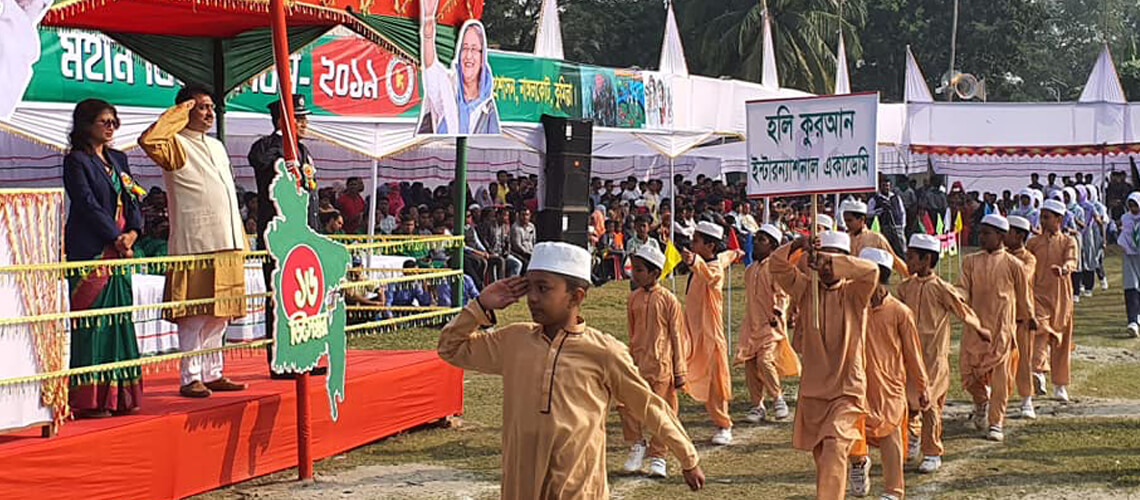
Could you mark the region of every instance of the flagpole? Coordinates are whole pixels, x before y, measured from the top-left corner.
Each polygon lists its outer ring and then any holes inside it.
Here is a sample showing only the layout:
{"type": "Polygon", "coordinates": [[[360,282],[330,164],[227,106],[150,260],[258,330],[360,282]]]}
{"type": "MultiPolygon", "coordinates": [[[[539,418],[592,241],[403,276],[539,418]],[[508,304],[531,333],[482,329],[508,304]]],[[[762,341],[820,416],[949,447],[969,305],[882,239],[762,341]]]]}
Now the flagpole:
{"type": "MultiPolygon", "coordinates": [[[[678,195],[678,188],[675,181],[675,162],[673,157],[670,157],[670,169],[669,180],[671,185],[670,206],[671,214],[669,232],[669,244],[676,248],[675,234],[676,220],[677,215],[676,210],[676,199],[678,195]]],[[[677,294],[677,282],[675,268],[671,272],[672,289],[673,293],[677,294]]]]}
{"type": "MultiPolygon", "coordinates": [[[[813,319],[813,325],[818,333],[820,329],[820,315],[819,306],[820,302],[819,287],[819,278],[818,271],[813,270],[811,274],[812,304],[813,311],[812,315],[813,319]]],[[[810,236],[809,245],[812,245],[811,249],[814,254],[814,244],[817,233],[817,226],[816,221],[818,214],[818,195],[812,193],[811,208],[811,217],[809,222],[810,236]]]]}

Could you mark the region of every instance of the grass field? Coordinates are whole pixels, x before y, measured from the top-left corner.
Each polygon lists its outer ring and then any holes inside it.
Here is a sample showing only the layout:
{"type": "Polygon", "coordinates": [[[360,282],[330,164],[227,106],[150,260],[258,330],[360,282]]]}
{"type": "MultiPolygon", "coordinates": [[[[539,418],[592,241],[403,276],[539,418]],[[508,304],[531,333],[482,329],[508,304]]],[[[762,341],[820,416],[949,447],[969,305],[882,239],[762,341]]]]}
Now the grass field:
{"type": "MultiPolygon", "coordinates": [[[[945,428],[947,452],[943,469],[935,475],[919,475],[908,468],[907,483],[909,498],[1103,498],[1140,497],[1140,361],[1140,341],[1125,338],[1119,255],[1110,252],[1107,263],[1111,288],[1077,304],[1075,361],[1070,406],[1039,399],[1038,421],[1009,420],[1004,444],[987,443],[964,420],[970,406],[955,372],[953,376],[945,428]]],[[[277,474],[206,494],[202,498],[397,498],[404,500],[427,498],[496,498],[499,475],[502,383],[499,378],[470,372],[465,377],[465,415],[457,427],[429,426],[380,441],[317,464],[318,483],[303,487],[290,482],[296,471],[277,474]]],[[[715,448],[707,443],[713,429],[701,405],[682,395],[681,419],[700,450],[708,484],[702,492],[690,493],[679,477],[676,460],[670,460],[671,477],[661,482],[619,473],[626,451],[616,413],[610,416],[607,459],[615,498],[638,499],[683,498],[814,498],[814,468],[809,454],[791,449],[791,421],[753,425],[742,420],[750,405],[739,367],[734,369],[732,413],[736,421],[734,446],[715,448]]],[[[583,312],[588,324],[622,339],[627,338],[625,321],[626,281],[591,290],[583,312]]],[[[349,343],[352,349],[435,349],[437,331],[409,329],[377,337],[356,338],[349,343]]],[[[731,326],[734,337],[743,312],[743,268],[737,268],[732,279],[731,326]]],[[[501,323],[528,319],[525,307],[518,305],[500,315],[501,323]]],[[[872,498],[882,492],[877,452],[873,451],[872,498]]],[[[956,274],[957,261],[952,258],[943,267],[943,276],[956,274]]],[[[785,389],[794,396],[797,381],[785,380],[785,389]]],[[[1015,396],[1010,405],[1013,417],[1019,402],[1015,396]]],[[[956,367],[957,333],[951,366],[956,367]]]]}

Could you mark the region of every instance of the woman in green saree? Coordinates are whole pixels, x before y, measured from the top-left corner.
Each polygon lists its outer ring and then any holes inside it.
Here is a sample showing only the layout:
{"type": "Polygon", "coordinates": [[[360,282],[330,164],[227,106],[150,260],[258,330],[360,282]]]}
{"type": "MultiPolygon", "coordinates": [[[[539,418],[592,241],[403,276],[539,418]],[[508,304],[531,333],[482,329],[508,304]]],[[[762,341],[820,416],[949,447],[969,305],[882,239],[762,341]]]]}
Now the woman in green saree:
{"type": "MultiPolygon", "coordinates": [[[[77,105],[73,114],[73,126],[70,136],[71,148],[63,163],[64,184],[70,203],[65,233],[65,250],[69,261],[104,260],[133,257],[133,244],[143,228],[139,200],[141,189],[131,179],[126,155],[109,146],[120,123],[115,108],[104,100],[86,99],[77,105]]],[[[71,378],[69,404],[78,417],[94,418],[138,411],[142,392],[141,367],[120,368],[71,378]]],[[[71,358],[71,368],[138,359],[139,353],[133,323],[129,314],[87,319],[71,332],[71,358]]],[[[133,301],[129,269],[98,267],[69,277],[72,310],[96,309],[131,305],[133,301]]]]}

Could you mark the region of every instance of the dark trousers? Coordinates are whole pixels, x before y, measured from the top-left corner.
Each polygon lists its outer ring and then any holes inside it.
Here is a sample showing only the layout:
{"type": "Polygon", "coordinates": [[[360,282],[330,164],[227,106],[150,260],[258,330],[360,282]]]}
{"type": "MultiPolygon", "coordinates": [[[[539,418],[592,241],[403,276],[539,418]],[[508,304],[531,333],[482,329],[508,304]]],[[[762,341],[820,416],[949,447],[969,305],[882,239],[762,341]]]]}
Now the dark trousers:
{"type": "Polygon", "coordinates": [[[1138,317],[1140,317],[1140,290],[1132,289],[1124,290],[1125,300],[1127,319],[1129,323],[1138,322],[1138,317]]]}

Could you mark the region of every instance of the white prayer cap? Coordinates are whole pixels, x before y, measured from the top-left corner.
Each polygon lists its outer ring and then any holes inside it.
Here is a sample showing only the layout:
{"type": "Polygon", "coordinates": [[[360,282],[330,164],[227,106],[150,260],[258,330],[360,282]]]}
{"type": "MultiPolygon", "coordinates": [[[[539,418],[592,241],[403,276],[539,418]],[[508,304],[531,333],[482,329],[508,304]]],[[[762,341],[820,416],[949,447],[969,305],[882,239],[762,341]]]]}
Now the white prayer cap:
{"type": "Polygon", "coordinates": [[[580,279],[591,283],[591,255],[585,248],[562,242],[544,242],[534,245],[531,259],[527,271],[544,271],[580,279]]]}
{"type": "Polygon", "coordinates": [[[866,260],[873,262],[880,266],[890,269],[893,265],[894,260],[892,255],[888,252],[882,249],[873,247],[868,247],[861,250],[859,257],[866,260]]]}
{"type": "Polygon", "coordinates": [[[867,204],[863,202],[855,200],[851,200],[847,205],[843,212],[848,212],[861,214],[866,216],[868,209],[867,204]]]}
{"type": "Polygon", "coordinates": [[[914,233],[909,240],[908,247],[939,253],[941,252],[941,244],[938,238],[934,236],[920,233],[914,233]]]}
{"type": "Polygon", "coordinates": [[[1008,232],[1010,225],[1006,218],[997,214],[990,214],[984,216],[981,221],[981,223],[998,229],[1003,232],[1008,232]]]}
{"type": "Polygon", "coordinates": [[[477,211],[481,209],[481,207],[477,204],[472,204],[466,209],[469,211],[477,211]]]}
{"type": "Polygon", "coordinates": [[[819,234],[820,241],[822,248],[829,249],[840,250],[846,253],[850,254],[850,238],[847,233],[834,231],[825,231],[819,234]]]}
{"type": "Polygon", "coordinates": [[[697,224],[696,231],[697,232],[713,238],[717,240],[723,240],[724,236],[724,228],[721,226],[711,222],[706,221],[702,221],[697,224]]]}
{"type": "Polygon", "coordinates": [[[816,219],[816,226],[823,226],[825,230],[830,231],[834,229],[835,225],[834,220],[831,216],[824,214],[817,214],[816,219]]]}
{"type": "Polygon", "coordinates": [[[665,255],[654,245],[644,244],[637,251],[634,255],[634,257],[640,258],[653,265],[658,269],[663,269],[666,261],[665,255]]]}
{"type": "Polygon", "coordinates": [[[1007,217],[1008,227],[1020,229],[1027,232],[1031,232],[1031,224],[1029,220],[1021,216],[1013,215],[1007,217]]]}
{"type": "MultiPolygon", "coordinates": [[[[782,241],[783,236],[781,231],[775,226],[771,224],[767,223],[761,226],[760,231],[766,234],[775,240],[778,246],[782,241]]],[[[1140,192],[1136,194],[1140,197],[1140,192]]]]}
{"type": "Polygon", "coordinates": [[[1034,198],[1034,196],[1033,189],[1026,187],[1027,188],[1022,188],[1019,193],[1019,196],[1025,196],[1030,198],[1034,198]]]}
{"type": "Polygon", "coordinates": [[[1066,207],[1063,202],[1055,199],[1050,199],[1043,202],[1041,209],[1043,210],[1047,210],[1060,216],[1064,216],[1067,211],[1066,207]]]}

